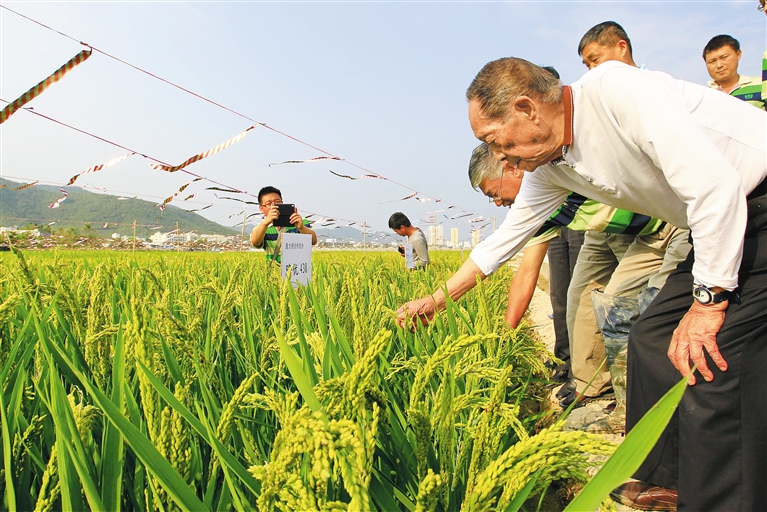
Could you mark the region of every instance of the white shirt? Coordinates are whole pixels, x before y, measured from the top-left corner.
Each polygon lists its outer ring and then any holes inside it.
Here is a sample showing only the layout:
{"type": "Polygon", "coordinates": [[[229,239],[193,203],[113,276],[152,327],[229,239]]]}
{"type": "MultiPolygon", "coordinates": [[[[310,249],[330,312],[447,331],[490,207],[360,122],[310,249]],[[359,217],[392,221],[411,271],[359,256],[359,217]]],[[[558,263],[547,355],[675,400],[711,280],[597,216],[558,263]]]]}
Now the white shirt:
{"type": "Polygon", "coordinates": [[[574,143],[568,148],[565,166],[548,164],[525,176],[520,192],[500,228],[473,250],[470,256],[486,276],[493,273],[502,262],[514,255],[571,191],[612,206],[660,218],[676,226],[691,229],[695,247],[694,278],[700,283],[732,290],[736,288],[747,216],[746,197],[767,175],[767,114],[741,101],[703,86],[675,79],[664,73],[638,69],[612,60],[596,67],[572,85],[574,106],[574,143]]]}

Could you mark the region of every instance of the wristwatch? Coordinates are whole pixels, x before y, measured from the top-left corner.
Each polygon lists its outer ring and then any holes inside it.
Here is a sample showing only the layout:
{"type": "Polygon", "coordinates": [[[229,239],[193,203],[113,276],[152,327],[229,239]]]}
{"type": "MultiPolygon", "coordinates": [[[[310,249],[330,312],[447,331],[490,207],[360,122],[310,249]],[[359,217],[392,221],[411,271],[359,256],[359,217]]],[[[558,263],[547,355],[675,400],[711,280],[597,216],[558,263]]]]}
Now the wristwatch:
{"type": "Polygon", "coordinates": [[[725,291],[723,292],[715,292],[702,284],[694,284],[692,293],[694,298],[701,304],[717,304],[730,299],[730,292],[725,291]]]}

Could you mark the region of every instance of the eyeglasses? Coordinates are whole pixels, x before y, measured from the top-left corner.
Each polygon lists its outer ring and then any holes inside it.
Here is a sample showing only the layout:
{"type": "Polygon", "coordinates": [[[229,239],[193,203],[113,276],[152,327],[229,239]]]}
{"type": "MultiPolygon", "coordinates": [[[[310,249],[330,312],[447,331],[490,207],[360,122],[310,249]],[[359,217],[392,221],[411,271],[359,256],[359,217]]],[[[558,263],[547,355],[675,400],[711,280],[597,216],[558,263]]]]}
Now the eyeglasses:
{"type": "Polygon", "coordinates": [[[282,200],[278,199],[276,200],[268,201],[262,204],[260,204],[260,207],[270,208],[271,206],[281,204],[283,203],[282,200]]]}
{"type": "Polygon", "coordinates": [[[494,203],[501,200],[501,193],[503,178],[505,172],[502,170],[498,188],[496,192],[493,196],[487,196],[489,197],[489,201],[490,203],[494,203]]]}

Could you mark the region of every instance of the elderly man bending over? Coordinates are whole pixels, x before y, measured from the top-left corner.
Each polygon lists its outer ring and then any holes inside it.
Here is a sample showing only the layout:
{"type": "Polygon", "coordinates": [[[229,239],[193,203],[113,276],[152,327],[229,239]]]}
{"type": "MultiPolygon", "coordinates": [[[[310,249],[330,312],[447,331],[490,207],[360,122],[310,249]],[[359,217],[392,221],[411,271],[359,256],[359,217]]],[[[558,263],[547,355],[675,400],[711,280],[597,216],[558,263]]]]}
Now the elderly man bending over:
{"type": "MultiPolygon", "coordinates": [[[[715,90],[616,62],[606,62],[590,71],[570,87],[564,87],[546,71],[522,59],[508,58],[488,63],[475,78],[467,92],[471,129],[506,165],[529,171],[502,227],[482,243],[446,285],[448,293],[456,299],[521,248],[571,191],[616,207],[653,216],[692,231],[693,249],[630,331],[628,421],[629,430],[693,363],[697,366],[675,417],[634,477],[655,486],[678,487],[678,507],[696,510],[767,510],[767,446],[761,428],[767,421],[767,373],[760,367],[767,358],[767,203],[767,114],[715,90]]],[[[442,290],[401,307],[401,324],[410,316],[431,316],[445,299],[442,290]]],[[[618,493],[641,494],[636,485],[619,488],[618,493]]]]}

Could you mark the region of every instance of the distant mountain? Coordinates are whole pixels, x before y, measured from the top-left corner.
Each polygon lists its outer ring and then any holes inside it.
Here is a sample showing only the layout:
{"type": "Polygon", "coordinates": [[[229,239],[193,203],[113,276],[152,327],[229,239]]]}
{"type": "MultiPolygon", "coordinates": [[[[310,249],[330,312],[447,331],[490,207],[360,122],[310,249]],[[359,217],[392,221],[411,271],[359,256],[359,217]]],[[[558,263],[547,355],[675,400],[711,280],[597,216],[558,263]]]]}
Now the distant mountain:
{"type": "Polygon", "coordinates": [[[187,212],[169,204],[162,213],[153,202],[137,199],[127,199],[121,200],[112,195],[94,193],[74,187],[66,187],[68,197],[56,209],[48,207],[63,196],[57,187],[42,185],[37,185],[21,190],[10,190],[24,184],[0,178],[0,184],[9,187],[0,189],[0,226],[16,226],[21,227],[33,224],[42,226],[50,224],[53,229],[74,228],[80,231],[87,229],[86,224],[99,236],[108,237],[115,232],[125,235],[133,235],[133,222],[136,221],[136,236],[146,237],[157,231],[166,232],[176,229],[176,222],[180,231],[185,232],[194,231],[200,234],[234,235],[240,231],[213,222],[195,213],[187,212]],[[162,225],[161,229],[150,229],[162,225]]]}
{"type": "MultiPolygon", "coordinates": [[[[334,239],[338,240],[355,242],[359,241],[363,241],[363,232],[352,227],[342,226],[336,228],[317,228],[315,230],[320,240],[334,239]]],[[[368,241],[371,237],[368,233],[368,241]]]]}

